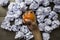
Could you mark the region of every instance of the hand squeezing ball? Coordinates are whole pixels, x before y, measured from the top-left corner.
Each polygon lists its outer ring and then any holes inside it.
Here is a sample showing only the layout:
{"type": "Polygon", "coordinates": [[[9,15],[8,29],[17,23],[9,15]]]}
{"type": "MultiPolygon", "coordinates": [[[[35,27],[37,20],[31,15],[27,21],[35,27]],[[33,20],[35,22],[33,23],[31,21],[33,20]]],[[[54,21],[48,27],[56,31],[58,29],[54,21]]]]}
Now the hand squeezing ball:
{"type": "Polygon", "coordinates": [[[23,14],[22,18],[23,16],[23,23],[27,24],[28,27],[32,32],[34,36],[34,39],[37,40],[42,40],[40,32],[38,28],[37,22],[36,21],[36,17],[33,11],[31,10],[27,11],[23,14]],[[30,24],[30,25],[29,26],[29,24],[30,24]]]}

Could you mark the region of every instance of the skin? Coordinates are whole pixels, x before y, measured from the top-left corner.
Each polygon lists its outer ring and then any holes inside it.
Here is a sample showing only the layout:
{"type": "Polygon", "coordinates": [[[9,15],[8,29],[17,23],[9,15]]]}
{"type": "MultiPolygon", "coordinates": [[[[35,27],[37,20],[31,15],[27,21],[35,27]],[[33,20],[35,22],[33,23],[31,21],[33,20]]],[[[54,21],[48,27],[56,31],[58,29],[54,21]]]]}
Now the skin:
{"type": "Polygon", "coordinates": [[[39,29],[38,28],[38,24],[37,26],[36,22],[31,22],[30,20],[31,24],[32,25],[28,25],[29,30],[30,29],[34,36],[34,40],[42,40],[41,33],[39,29]]]}
{"type": "Polygon", "coordinates": [[[23,17],[23,23],[27,24],[28,27],[33,34],[34,36],[34,40],[42,40],[41,32],[40,31],[37,24],[35,15],[33,11],[31,10],[27,11],[26,11],[22,17],[23,17]]]}

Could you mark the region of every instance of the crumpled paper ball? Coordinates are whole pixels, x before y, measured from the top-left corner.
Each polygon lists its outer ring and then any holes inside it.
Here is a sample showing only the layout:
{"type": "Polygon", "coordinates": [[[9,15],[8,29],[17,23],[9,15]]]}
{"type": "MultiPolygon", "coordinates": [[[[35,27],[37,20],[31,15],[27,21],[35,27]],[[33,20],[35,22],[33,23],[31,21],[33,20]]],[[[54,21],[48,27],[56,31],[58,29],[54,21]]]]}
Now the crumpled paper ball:
{"type": "Polygon", "coordinates": [[[13,5],[14,7],[16,3],[15,2],[11,2],[8,7],[8,11],[13,11],[13,5]]]}
{"type": "Polygon", "coordinates": [[[42,5],[43,0],[33,0],[36,2],[40,5],[41,3],[42,5]]]}
{"type": "Polygon", "coordinates": [[[30,31],[27,33],[26,32],[25,38],[26,36],[26,40],[29,40],[34,37],[30,31]]]}
{"type": "Polygon", "coordinates": [[[53,4],[60,5],[60,0],[54,0],[53,2],[55,3],[53,4]]]}
{"type": "Polygon", "coordinates": [[[22,0],[15,0],[16,3],[20,3],[24,1],[22,0]]]}
{"type": "Polygon", "coordinates": [[[15,21],[15,25],[19,25],[22,24],[22,19],[16,19],[15,21]]]}
{"type": "Polygon", "coordinates": [[[36,15],[45,15],[45,16],[49,15],[49,14],[51,11],[51,7],[41,7],[43,6],[39,7],[36,11],[36,15]]]}
{"type": "Polygon", "coordinates": [[[49,2],[53,2],[55,0],[48,0],[49,2]]]}
{"type": "Polygon", "coordinates": [[[45,32],[49,32],[50,33],[53,29],[53,28],[47,25],[46,25],[44,29],[45,32]]]}
{"type": "Polygon", "coordinates": [[[29,6],[30,7],[28,8],[33,10],[38,8],[39,6],[40,5],[35,2],[31,3],[31,5],[29,6]]]}
{"type": "Polygon", "coordinates": [[[57,24],[55,25],[60,25],[60,24],[59,20],[54,20],[52,23],[52,25],[57,24]]]}
{"type": "Polygon", "coordinates": [[[9,22],[9,21],[4,20],[1,26],[1,28],[7,29],[10,23],[9,22]]]}
{"type": "Polygon", "coordinates": [[[36,15],[42,15],[44,10],[44,7],[40,6],[42,7],[39,7],[36,11],[36,15]]]}
{"type": "Polygon", "coordinates": [[[43,40],[49,40],[50,38],[50,34],[48,33],[44,33],[42,34],[43,36],[43,40]]]}
{"type": "Polygon", "coordinates": [[[25,0],[25,2],[28,6],[29,5],[34,1],[32,0],[25,0]]]}
{"type": "Polygon", "coordinates": [[[48,6],[50,4],[48,0],[43,0],[42,4],[44,5],[42,6],[48,6]]]}
{"type": "MultiPolygon", "coordinates": [[[[58,16],[56,12],[55,11],[51,11],[48,18],[50,19],[56,16],[57,16],[58,16]]],[[[55,18],[57,19],[58,17],[55,18]]],[[[53,20],[54,20],[54,19],[53,18],[53,20]]]]}
{"type": "Polygon", "coordinates": [[[37,15],[37,19],[38,23],[44,22],[44,20],[45,16],[43,15],[39,15],[38,17],[37,15]]]}
{"type": "Polygon", "coordinates": [[[22,11],[20,11],[20,4],[12,2],[11,2],[9,6],[8,5],[8,10],[7,15],[10,17],[11,16],[15,18],[18,18],[22,13],[22,11]]]}
{"type": "Polygon", "coordinates": [[[20,10],[22,11],[26,11],[28,7],[26,6],[25,2],[21,2],[20,5],[20,10]]]}
{"type": "Polygon", "coordinates": [[[60,5],[55,5],[53,9],[55,12],[60,12],[60,5]]]}
{"type": "Polygon", "coordinates": [[[24,33],[20,31],[18,31],[17,33],[16,31],[15,39],[20,38],[20,39],[24,37],[24,33]]]}
{"type": "Polygon", "coordinates": [[[10,17],[11,19],[14,18],[12,19],[17,18],[23,13],[20,11],[16,11],[15,13],[13,12],[9,12],[11,11],[7,12],[7,16],[5,17],[10,17]],[[16,15],[16,13],[17,13],[17,14],[16,15]]]}
{"type": "Polygon", "coordinates": [[[51,11],[51,7],[45,7],[43,13],[43,15],[47,16],[47,14],[48,16],[51,11]]]}
{"type": "Polygon", "coordinates": [[[46,24],[44,23],[39,23],[38,26],[40,31],[44,31],[46,24]]]}
{"type": "Polygon", "coordinates": [[[51,25],[52,21],[50,19],[46,18],[44,21],[46,25],[51,25]]]}

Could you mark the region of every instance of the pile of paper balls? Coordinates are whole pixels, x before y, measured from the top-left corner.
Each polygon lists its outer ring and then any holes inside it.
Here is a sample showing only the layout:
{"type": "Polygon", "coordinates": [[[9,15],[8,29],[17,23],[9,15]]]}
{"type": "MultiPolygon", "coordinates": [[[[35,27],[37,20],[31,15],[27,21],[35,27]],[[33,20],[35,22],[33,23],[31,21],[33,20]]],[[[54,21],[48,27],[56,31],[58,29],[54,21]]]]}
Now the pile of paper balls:
{"type": "MultiPolygon", "coordinates": [[[[49,40],[50,39],[50,35],[51,31],[59,27],[60,23],[58,19],[58,13],[56,12],[60,12],[60,0],[15,0],[15,2],[10,2],[10,3],[8,7],[7,15],[5,17],[4,21],[2,23],[1,28],[11,31],[17,32],[16,33],[15,39],[19,38],[22,39],[20,38],[25,38],[27,40],[31,40],[29,39],[33,38],[33,34],[32,33],[27,27],[27,25],[24,25],[22,22],[22,17],[21,16],[23,13],[24,12],[27,10],[29,10],[29,9],[34,11],[36,15],[39,29],[41,31],[43,31],[42,36],[43,36],[43,40],[49,40]],[[52,11],[51,7],[50,5],[49,7],[50,3],[54,3],[56,5],[52,8],[54,9],[52,11]],[[13,24],[10,23],[13,22],[13,24]]],[[[7,5],[8,1],[9,0],[0,0],[0,5],[3,6],[7,5]]]]}

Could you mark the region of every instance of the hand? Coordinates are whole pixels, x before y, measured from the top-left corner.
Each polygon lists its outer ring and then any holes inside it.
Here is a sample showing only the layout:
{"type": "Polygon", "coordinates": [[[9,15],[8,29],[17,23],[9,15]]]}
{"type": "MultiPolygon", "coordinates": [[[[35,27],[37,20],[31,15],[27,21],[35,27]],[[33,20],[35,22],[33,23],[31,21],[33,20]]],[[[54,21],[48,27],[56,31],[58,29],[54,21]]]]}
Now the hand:
{"type": "Polygon", "coordinates": [[[31,24],[28,24],[28,27],[32,32],[34,36],[34,39],[37,40],[42,40],[41,34],[39,30],[36,22],[29,21],[27,22],[31,24]]]}
{"type": "Polygon", "coordinates": [[[32,31],[38,30],[38,26],[36,22],[34,22],[28,21],[28,28],[32,31]]]}
{"type": "Polygon", "coordinates": [[[36,21],[36,17],[33,11],[29,11],[25,12],[26,13],[22,16],[23,18],[23,23],[27,24],[28,27],[32,32],[34,36],[34,39],[37,40],[42,40],[40,30],[39,32],[38,26],[36,21]]]}
{"type": "Polygon", "coordinates": [[[32,30],[34,30],[38,28],[37,25],[36,21],[36,17],[33,11],[31,10],[27,11],[23,14],[22,18],[23,16],[23,23],[27,24],[29,29],[32,30]]]}

